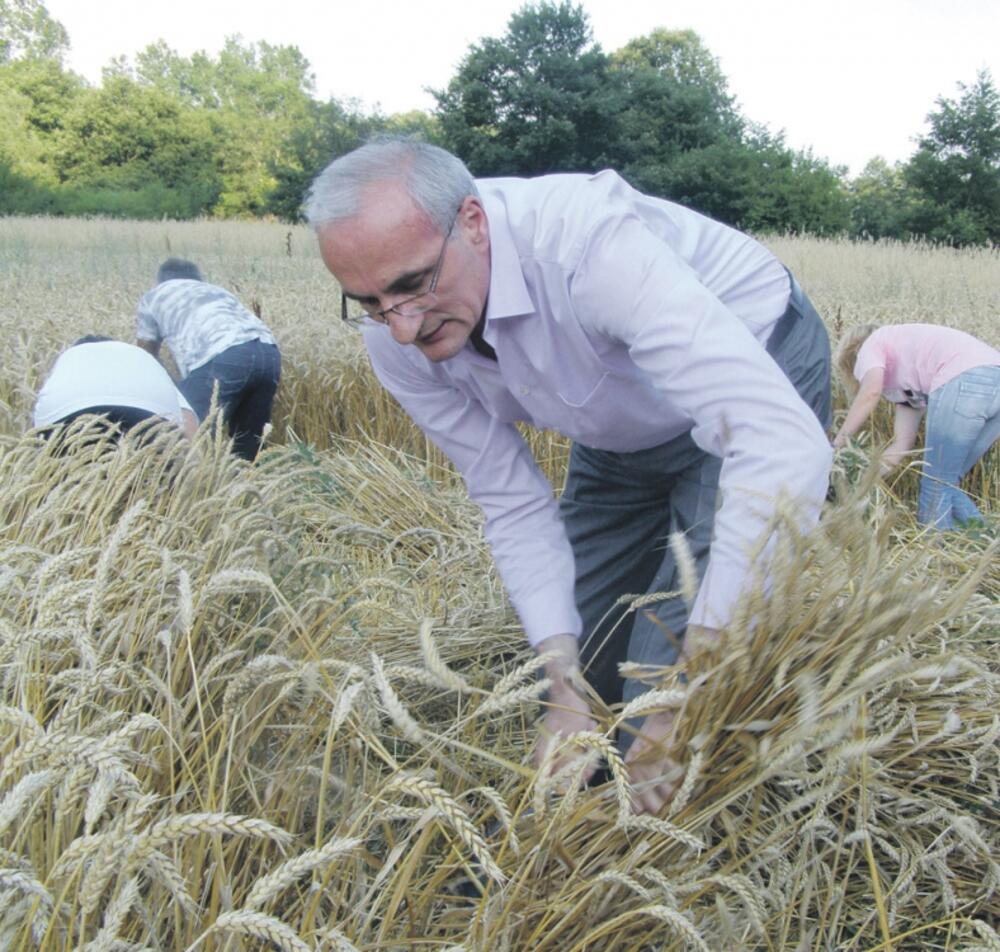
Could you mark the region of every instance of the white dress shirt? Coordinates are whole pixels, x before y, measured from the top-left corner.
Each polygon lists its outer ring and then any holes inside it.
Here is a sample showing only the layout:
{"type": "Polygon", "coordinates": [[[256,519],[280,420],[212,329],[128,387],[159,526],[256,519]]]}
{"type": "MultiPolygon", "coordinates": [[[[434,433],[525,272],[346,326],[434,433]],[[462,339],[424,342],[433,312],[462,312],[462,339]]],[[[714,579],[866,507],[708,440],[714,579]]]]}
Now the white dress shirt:
{"type": "Polygon", "coordinates": [[[720,502],[708,567],[690,616],[692,624],[725,626],[749,576],[748,550],[759,537],[781,491],[803,502],[806,521],[815,519],[826,490],[832,452],[821,425],[763,347],[789,299],[789,277],[780,262],[755,240],[673,203],[641,195],[610,170],[594,175],[554,175],[533,179],[496,179],[478,181],[489,224],[491,273],[484,337],[497,353],[495,363],[468,346],[450,360],[433,364],[415,347],[396,344],[387,328],[367,321],[363,334],[375,373],[426,434],[451,458],[485,515],[485,535],[531,644],[558,633],[580,634],[581,622],[574,603],[574,561],[551,490],[514,425],[516,420],[555,430],[589,447],[626,453],[659,445],[687,431],[704,451],[722,458],[720,502]]]}

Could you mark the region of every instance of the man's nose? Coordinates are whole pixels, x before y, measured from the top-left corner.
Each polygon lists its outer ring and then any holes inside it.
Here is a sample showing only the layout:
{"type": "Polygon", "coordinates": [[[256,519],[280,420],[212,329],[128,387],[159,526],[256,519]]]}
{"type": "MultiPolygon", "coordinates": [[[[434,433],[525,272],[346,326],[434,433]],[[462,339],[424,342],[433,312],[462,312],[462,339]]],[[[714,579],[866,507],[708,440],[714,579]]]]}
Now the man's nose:
{"type": "Polygon", "coordinates": [[[397,343],[405,345],[414,343],[420,332],[423,320],[423,313],[410,315],[400,314],[394,311],[388,311],[386,315],[389,325],[391,334],[397,343]]]}

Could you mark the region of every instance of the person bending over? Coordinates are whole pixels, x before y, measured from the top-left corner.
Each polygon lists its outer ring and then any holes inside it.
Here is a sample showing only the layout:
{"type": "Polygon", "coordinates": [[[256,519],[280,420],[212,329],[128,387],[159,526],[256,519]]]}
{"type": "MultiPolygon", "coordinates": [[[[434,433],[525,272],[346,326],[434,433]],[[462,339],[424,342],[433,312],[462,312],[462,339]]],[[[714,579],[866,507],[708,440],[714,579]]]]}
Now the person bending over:
{"type": "MultiPolygon", "coordinates": [[[[820,318],[788,271],[756,240],[678,205],[642,194],[613,172],[474,180],[459,158],[426,143],[378,140],[334,161],[315,179],[306,205],[323,260],[343,291],[342,314],[361,314],[364,342],[376,375],[429,437],[453,460],[484,514],[486,536],[531,645],[554,655],[542,735],[565,735],[594,726],[589,698],[580,688],[579,669],[609,706],[645,692],[642,682],[618,674],[624,660],[657,667],[675,663],[682,636],[685,653],[726,625],[752,574],[748,553],[786,494],[801,503],[804,525],[814,523],[826,493],[832,453],[824,430],[830,411],[828,338],[820,318]],[[565,489],[558,504],[515,424],[519,421],[559,431],[574,441],[565,489]],[[659,600],[622,625],[622,595],[680,590],[678,569],[667,541],[672,531],[685,534],[703,579],[690,615],[682,597],[659,600]]],[[[672,794],[672,712],[647,716],[634,743],[622,736],[639,810],[658,811],[672,794]]]]}
{"type": "Polygon", "coordinates": [[[59,356],[38,393],[33,413],[34,426],[41,428],[70,423],[79,417],[90,414],[102,416],[121,431],[125,431],[150,418],[159,417],[180,427],[186,436],[192,437],[199,423],[188,401],[175,385],[162,365],[145,351],[133,345],[93,334],[79,339],[59,356]]]}
{"type": "Polygon", "coordinates": [[[218,387],[218,401],[234,444],[234,451],[244,459],[253,460],[259,452],[263,430],[271,417],[272,406],[280,378],[281,356],[270,330],[231,293],[205,281],[197,264],[180,258],[169,258],[159,267],[156,286],[141,297],[138,307],[136,328],[137,344],[158,358],[162,342],[167,343],[182,378],[178,385],[202,421],[208,413],[214,388],[218,387]]]}
{"type": "Polygon", "coordinates": [[[924,465],[920,481],[917,521],[943,530],[983,515],[970,497],[959,488],[959,482],[1000,437],[1000,351],[967,333],[938,325],[912,323],[880,327],[871,323],[848,330],[837,349],[837,365],[853,399],[846,417],[833,441],[834,448],[842,447],[863,426],[882,397],[895,404],[894,436],[882,459],[883,473],[890,472],[915,445],[921,419],[926,411],[924,465]]]}

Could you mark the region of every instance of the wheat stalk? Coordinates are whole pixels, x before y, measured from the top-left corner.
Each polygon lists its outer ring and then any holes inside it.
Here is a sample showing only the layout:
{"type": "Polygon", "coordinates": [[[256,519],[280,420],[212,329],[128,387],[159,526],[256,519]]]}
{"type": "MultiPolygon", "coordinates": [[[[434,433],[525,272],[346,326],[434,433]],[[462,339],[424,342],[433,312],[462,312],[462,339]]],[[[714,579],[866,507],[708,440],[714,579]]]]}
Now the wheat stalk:
{"type": "Polygon", "coordinates": [[[237,910],[220,914],[210,928],[210,931],[219,931],[239,935],[245,935],[269,943],[284,952],[311,952],[310,947],[284,922],[274,917],[251,910],[237,910]]]}
{"type": "Polygon", "coordinates": [[[362,840],[355,838],[338,838],[330,841],[320,848],[306,851],[288,860],[270,873],[256,882],[244,902],[244,908],[248,910],[257,909],[264,905],[298,879],[328,865],[340,856],[355,850],[360,846],[362,840]]]}

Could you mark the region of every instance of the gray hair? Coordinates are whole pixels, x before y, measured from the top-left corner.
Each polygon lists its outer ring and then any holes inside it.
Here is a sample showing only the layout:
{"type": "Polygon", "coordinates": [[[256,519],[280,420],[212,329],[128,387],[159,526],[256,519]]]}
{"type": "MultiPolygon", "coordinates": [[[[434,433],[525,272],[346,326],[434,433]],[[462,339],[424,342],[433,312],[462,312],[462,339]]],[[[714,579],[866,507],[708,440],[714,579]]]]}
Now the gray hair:
{"type": "Polygon", "coordinates": [[[371,186],[390,181],[399,181],[417,206],[442,233],[447,232],[464,198],[479,195],[471,174],[460,159],[442,148],[411,138],[386,136],[377,138],[331,162],[314,180],[306,198],[305,209],[307,219],[315,231],[326,225],[353,217],[360,211],[362,191],[371,186]]]}
{"type": "Polygon", "coordinates": [[[162,283],[170,280],[181,279],[203,281],[204,279],[198,266],[190,261],[175,257],[167,258],[160,266],[157,275],[157,283],[162,283]]]}

